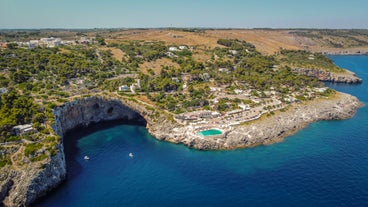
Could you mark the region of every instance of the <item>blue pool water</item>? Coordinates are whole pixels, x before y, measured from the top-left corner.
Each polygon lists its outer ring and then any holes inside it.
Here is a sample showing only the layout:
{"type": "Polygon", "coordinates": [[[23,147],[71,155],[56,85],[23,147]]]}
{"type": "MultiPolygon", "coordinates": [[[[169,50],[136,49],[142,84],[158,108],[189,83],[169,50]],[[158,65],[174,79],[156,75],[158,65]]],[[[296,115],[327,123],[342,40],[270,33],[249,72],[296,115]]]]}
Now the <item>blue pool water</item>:
{"type": "MultiPolygon", "coordinates": [[[[64,138],[76,140],[66,145],[68,172],[68,179],[62,186],[35,205],[44,207],[57,206],[76,206],[83,207],[104,206],[270,206],[368,206],[368,111],[366,105],[351,119],[340,121],[323,121],[312,124],[305,129],[281,142],[272,145],[232,151],[213,151],[209,152],[193,150],[183,146],[158,141],[149,135],[144,127],[131,125],[112,126],[84,135],[77,140],[73,137],[64,138]],[[129,152],[135,153],[133,159],[128,156],[129,152]],[[87,161],[83,159],[86,154],[91,158],[87,161]]],[[[366,104],[368,100],[368,56],[331,56],[336,63],[355,72],[366,81],[359,85],[329,84],[335,89],[355,95],[366,104]]]]}
{"type": "Polygon", "coordinates": [[[201,131],[197,134],[204,136],[210,136],[223,134],[221,133],[223,132],[217,129],[211,129],[209,130],[201,131]]]}

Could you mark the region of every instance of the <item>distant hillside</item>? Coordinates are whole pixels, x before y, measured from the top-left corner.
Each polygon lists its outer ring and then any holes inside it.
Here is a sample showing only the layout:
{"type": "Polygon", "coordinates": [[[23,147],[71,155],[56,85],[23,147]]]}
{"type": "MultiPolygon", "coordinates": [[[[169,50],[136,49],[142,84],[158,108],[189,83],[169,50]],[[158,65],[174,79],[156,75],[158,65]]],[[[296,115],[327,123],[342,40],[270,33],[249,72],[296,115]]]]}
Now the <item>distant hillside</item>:
{"type": "Polygon", "coordinates": [[[255,45],[257,50],[265,54],[272,54],[280,50],[280,48],[292,50],[299,49],[314,52],[324,52],[333,54],[360,53],[368,53],[368,30],[357,29],[345,30],[323,29],[228,29],[102,29],[80,30],[61,30],[0,30],[0,41],[22,41],[34,39],[38,39],[41,37],[59,37],[70,40],[76,40],[83,36],[87,36],[91,37],[97,34],[101,35],[111,43],[118,42],[125,40],[149,40],[162,41],[168,44],[179,45],[177,44],[192,45],[201,45],[212,48],[218,47],[217,40],[220,38],[244,40],[255,45]]]}

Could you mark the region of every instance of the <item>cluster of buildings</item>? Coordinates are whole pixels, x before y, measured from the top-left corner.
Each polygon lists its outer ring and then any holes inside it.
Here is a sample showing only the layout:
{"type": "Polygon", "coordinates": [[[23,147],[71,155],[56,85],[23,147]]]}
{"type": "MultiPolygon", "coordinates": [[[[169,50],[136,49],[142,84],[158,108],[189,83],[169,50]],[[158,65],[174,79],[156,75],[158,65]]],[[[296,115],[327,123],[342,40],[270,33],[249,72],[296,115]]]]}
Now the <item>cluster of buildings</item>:
{"type": "Polygon", "coordinates": [[[71,42],[67,41],[62,41],[61,38],[57,38],[52,37],[48,38],[42,38],[38,40],[32,40],[24,42],[13,42],[15,43],[19,46],[17,47],[23,47],[31,49],[38,47],[46,47],[51,48],[63,45],[64,44],[72,44],[71,42]]]}
{"type": "MultiPolygon", "coordinates": [[[[171,46],[167,49],[170,51],[166,52],[166,54],[169,58],[170,57],[174,58],[178,56],[174,54],[174,52],[178,52],[189,49],[187,46],[183,45],[182,45],[177,47],[175,46],[171,46]]],[[[193,49],[191,48],[190,48],[191,50],[193,49]]]]}
{"type": "Polygon", "coordinates": [[[192,120],[190,121],[206,118],[216,118],[221,116],[221,114],[219,112],[206,110],[201,110],[203,111],[198,111],[190,112],[178,115],[175,117],[176,119],[185,120],[192,120]]]}
{"type": "MultiPolygon", "coordinates": [[[[188,112],[174,116],[179,123],[188,124],[196,128],[210,127],[223,129],[224,126],[229,127],[258,119],[264,114],[271,113],[274,111],[280,110],[284,108],[289,104],[298,101],[299,96],[303,96],[306,98],[315,96],[315,93],[324,93],[329,88],[306,88],[299,92],[295,92],[287,95],[282,95],[275,91],[275,90],[272,86],[269,91],[254,91],[250,90],[234,89],[232,93],[229,94],[224,87],[209,87],[215,98],[209,102],[211,102],[210,107],[212,108],[219,102],[218,99],[223,98],[227,98],[231,100],[237,99],[244,100],[252,104],[246,104],[243,101],[237,104],[236,109],[221,113],[214,111],[198,111],[188,112]],[[261,96],[258,94],[264,94],[261,96]]],[[[231,105],[232,103],[227,103],[231,105]]]]}
{"type": "Polygon", "coordinates": [[[140,81],[140,79],[136,79],[136,82],[130,85],[131,86],[125,85],[123,85],[118,87],[118,91],[123,92],[129,91],[129,90],[133,93],[135,93],[135,91],[141,88],[140,81]]]}
{"type": "MultiPolygon", "coordinates": [[[[87,44],[91,44],[94,43],[94,38],[82,37],[80,39],[76,40],[62,40],[61,38],[49,37],[47,38],[41,38],[38,40],[31,40],[23,42],[22,41],[12,42],[10,43],[15,43],[19,47],[27,48],[32,49],[38,47],[44,47],[51,48],[60,46],[65,45],[87,44]]],[[[7,42],[0,42],[0,47],[3,48],[7,48],[9,43],[7,42]]]]}

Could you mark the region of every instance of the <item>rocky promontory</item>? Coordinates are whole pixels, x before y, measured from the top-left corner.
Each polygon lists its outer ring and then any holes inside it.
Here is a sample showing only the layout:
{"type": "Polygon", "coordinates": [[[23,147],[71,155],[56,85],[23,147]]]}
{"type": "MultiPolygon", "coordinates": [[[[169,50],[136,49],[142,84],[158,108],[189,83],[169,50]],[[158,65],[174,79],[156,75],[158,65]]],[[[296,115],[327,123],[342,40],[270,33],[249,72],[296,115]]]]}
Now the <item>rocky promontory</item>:
{"type": "Polygon", "coordinates": [[[225,130],[222,136],[206,137],[196,136],[190,126],[166,127],[166,128],[161,125],[155,126],[151,126],[149,130],[156,138],[176,143],[181,143],[190,147],[203,150],[226,150],[240,148],[244,148],[262,144],[267,144],[279,141],[288,136],[305,127],[309,124],[321,120],[333,120],[346,119],[351,117],[355,114],[357,109],[363,105],[357,98],[348,94],[341,93],[337,93],[335,97],[331,98],[321,98],[310,101],[307,103],[299,103],[291,105],[288,110],[282,112],[280,111],[273,115],[248,123],[232,127],[225,130]]]}
{"type": "Polygon", "coordinates": [[[295,68],[294,71],[299,74],[317,78],[318,80],[328,82],[345,83],[352,84],[361,83],[362,81],[363,80],[356,76],[356,74],[350,71],[346,70],[344,70],[344,72],[337,73],[339,72],[331,72],[323,70],[318,69],[304,68],[295,68]]]}
{"type": "Polygon", "coordinates": [[[65,179],[66,175],[65,157],[62,143],[58,143],[58,152],[56,155],[49,157],[41,163],[28,163],[21,167],[10,167],[5,169],[3,168],[0,174],[0,199],[5,206],[17,207],[20,206],[27,206],[33,202],[38,198],[44,195],[57,186],[65,179]]]}
{"type": "Polygon", "coordinates": [[[61,138],[58,145],[59,149],[58,153],[46,160],[42,167],[35,165],[20,169],[7,169],[0,174],[0,198],[5,206],[27,206],[38,198],[59,185],[66,178],[66,166],[63,145],[64,134],[77,127],[85,127],[93,123],[121,119],[146,121],[149,132],[158,139],[175,143],[180,143],[192,148],[203,150],[224,150],[242,148],[276,142],[318,120],[326,120],[345,119],[353,116],[358,108],[362,105],[356,97],[342,93],[338,93],[330,98],[318,98],[308,102],[292,104],[287,110],[277,112],[273,115],[245,124],[224,128],[222,136],[213,136],[205,137],[193,134],[193,126],[178,123],[171,114],[149,106],[135,100],[124,97],[92,97],[76,100],[62,105],[54,110],[55,119],[54,130],[61,138]]]}

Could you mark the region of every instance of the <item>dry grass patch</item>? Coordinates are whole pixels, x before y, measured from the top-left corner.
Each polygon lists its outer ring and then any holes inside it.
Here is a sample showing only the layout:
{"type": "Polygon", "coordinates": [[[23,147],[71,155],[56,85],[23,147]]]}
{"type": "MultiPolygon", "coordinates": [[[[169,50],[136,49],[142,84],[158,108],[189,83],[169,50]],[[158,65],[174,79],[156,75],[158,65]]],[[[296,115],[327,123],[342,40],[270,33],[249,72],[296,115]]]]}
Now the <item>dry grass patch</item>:
{"type": "Polygon", "coordinates": [[[125,51],[124,53],[121,49],[115,48],[101,47],[98,49],[105,51],[110,50],[113,58],[114,58],[119,61],[122,61],[124,58],[124,61],[126,61],[130,58],[126,55],[125,51]]]}
{"type": "Polygon", "coordinates": [[[67,49],[63,48],[58,49],[61,51],[58,51],[62,54],[71,54],[71,51],[67,49]]]}
{"type": "Polygon", "coordinates": [[[164,66],[171,66],[175,68],[179,68],[180,66],[180,65],[167,58],[160,58],[162,59],[158,59],[152,62],[145,62],[139,66],[141,72],[145,74],[149,74],[148,70],[151,69],[154,71],[155,75],[159,75],[161,71],[163,65],[164,66]]]}
{"type": "Polygon", "coordinates": [[[264,54],[272,54],[276,52],[281,48],[290,49],[301,49],[301,43],[297,40],[295,36],[289,33],[289,31],[280,31],[276,30],[272,31],[268,30],[211,30],[205,32],[210,36],[218,38],[232,39],[236,39],[243,40],[255,45],[257,49],[264,54]]]}
{"type": "Polygon", "coordinates": [[[204,33],[185,32],[172,30],[131,30],[127,31],[123,31],[115,34],[115,40],[109,40],[109,42],[119,42],[119,40],[132,40],[155,41],[162,41],[166,43],[164,44],[171,45],[185,45],[194,46],[203,45],[214,48],[214,47],[219,46],[217,43],[218,38],[209,36],[204,33]]]}

